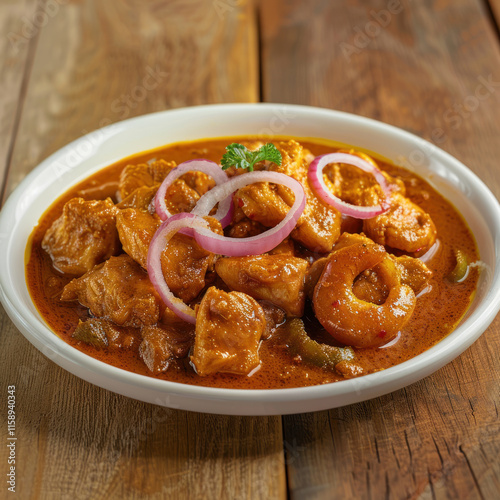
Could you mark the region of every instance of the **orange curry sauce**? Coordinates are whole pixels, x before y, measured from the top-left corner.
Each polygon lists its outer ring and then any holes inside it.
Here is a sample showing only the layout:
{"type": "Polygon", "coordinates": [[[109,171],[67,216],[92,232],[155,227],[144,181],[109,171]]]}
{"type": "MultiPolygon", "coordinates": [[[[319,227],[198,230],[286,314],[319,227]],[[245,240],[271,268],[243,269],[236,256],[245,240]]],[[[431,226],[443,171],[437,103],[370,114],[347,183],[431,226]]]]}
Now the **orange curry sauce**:
{"type": "MultiPolygon", "coordinates": [[[[108,196],[114,197],[121,170],[129,163],[144,163],[151,159],[175,160],[178,164],[193,158],[204,158],[219,162],[227,145],[233,142],[247,143],[251,137],[239,137],[177,143],[126,158],[98,172],[65,193],[44,213],[33,232],[27,248],[26,278],[33,301],[50,328],[65,341],[86,354],[111,365],[140,374],[181,383],[227,388],[258,389],[297,387],[329,383],[343,379],[338,374],[302,362],[288,354],[284,331],[279,329],[270,339],[263,341],[259,351],[262,367],[250,377],[242,375],[216,374],[203,377],[197,375],[186,359],[173,361],[165,373],[153,376],[139,356],[137,341],[134,348],[126,350],[98,349],[71,338],[79,319],[84,320],[90,317],[86,308],[74,303],[63,302],[59,300],[63,287],[73,278],[54,270],[50,256],[40,247],[43,236],[54,220],[60,216],[64,205],[69,199],[78,196],[88,199],[104,199],[108,196]]],[[[398,340],[388,347],[356,349],[357,361],[368,373],[384,369],[410,359],[426,350],[450,333],[468,308],[477,284],[477,269],[471,269],[467,278],[462,283],[452,283],[446,277],[455,266],[454,249],[461,249],[467,256],[470,263],[479,259],[478,252],[472,235],[459,213],[423,179],[402,168],[377,160],[381,168],[393,176],[399,176],[405,183],[408,197],[430,215],[434,222],[441,245],[437,253],[427,264],[433,276],[425,292],[418,297],[416,309],[398,340]]],[[[314,318],[310,304],[306,304],[305,324],[310,337],[323,342],[338,345],[314,318]]],[[[332,152],[339,148],[320,142],[296,139],[315,155],[332,152]]]]}

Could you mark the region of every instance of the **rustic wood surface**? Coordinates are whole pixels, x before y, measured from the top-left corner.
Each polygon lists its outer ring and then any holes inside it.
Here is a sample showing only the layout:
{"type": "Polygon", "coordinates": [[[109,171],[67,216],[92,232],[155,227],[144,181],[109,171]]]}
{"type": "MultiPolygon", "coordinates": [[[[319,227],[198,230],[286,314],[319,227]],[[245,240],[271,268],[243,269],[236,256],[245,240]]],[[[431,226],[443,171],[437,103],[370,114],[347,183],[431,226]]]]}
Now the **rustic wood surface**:
{"type": "MultiPolygon", "coordinates": [[[[431,141],[466,163],[500,197],[499,159],[500,155],[500,45],[495,15],[500,15],[500,2],[492,0],[491,7],[482,0],[376,0],[369,2],[358,0],[278,0],[255,3],[233,0],[106,0],[65,0],[25,1],[0,0],[0,83],[0,185],[3,200],[32,168],[56,149],[87,132],[128,117],[162,109],[213,102],[258,101],[301,103],[353,112],[399,126],[431,141]]],[[[88,384],[60,369],[27,342],[0,308],[0,370],[2,386],[17,386],[17,491],[20,498],[218,498],[491,499],[500,498],[500,361],[500,318],[458,359],[419,383],[381,398],[335,410],[282,417],[225,417],[172,410],[134,401],[88,384]]],[[[0,471],[7,471],[6,449],[2,446],[0,471]]],[[[1,423],[0,442],[6,443],[6,424],[1,423]]],[[[6,483],[0,488],[0,498],[7,498],[6,483]]]]}
{"type": "MultiPolygon", "coordinates": [[[[401,127],[429,140],[458,158],[476,172],[500,199],[499,154],[500,52],[496,29],[481,1],[432,1],[391,3],[402,7],[389,12],[387,1],[324,2],[320,0],[306,3],[298,1],[262,4],[263,100],[318,105],[371,117],[401,127]]],[[[500,348],[500,320],[498,316],[484,336],[459,358],[433,375],[405,389],[372,401],[322,413],[284,417],[284,441],[295,444],[287,455],[293,458],[287,471],[291,498],[332,498],[333,492],[344,498],[500,498],[500,362],[495,354],[500,348]]]]}

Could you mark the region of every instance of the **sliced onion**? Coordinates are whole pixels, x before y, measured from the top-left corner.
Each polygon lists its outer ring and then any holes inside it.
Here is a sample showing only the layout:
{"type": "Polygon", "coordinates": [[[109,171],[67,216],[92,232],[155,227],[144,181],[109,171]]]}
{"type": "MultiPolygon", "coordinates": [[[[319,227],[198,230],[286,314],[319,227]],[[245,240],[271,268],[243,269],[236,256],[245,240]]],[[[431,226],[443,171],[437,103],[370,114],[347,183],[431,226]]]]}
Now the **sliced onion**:
{"type": "Polygon", "coordinates": [[[208,223],[200,217],[190,213],[180,213],[172,216],[161,224],[153,237],[149,247],[147,258],[147,271],[151,282],[165,304],[168,307],[180,318],[190,323],[195,324],[196,318],[194,310],[173,294],[170,290],[163,274],[161,263],[161,256],[169,240],[179,231],[188,227],[192,231],[201,228],[209,228],[208,223]]]}
{"type": "Polygon", "coordinates": [[[254,171],[234,177],[222,184],[216,186],[202,196],[193,210],[192,214],[200,215],[209,213],[216,204],[232,195],[235,191],[249,184],[260,182],[269,182],[282,185],[292,190],[295,196],[294,203],[285,217],[279,224],[259,235],[245,238],[232,238],[219,235],[206,228],[196,228],[194,236],[198,244],[207,251],[228,256],[235,256],[258,255],[270,251],[280,243],[291,233],[304,209],[306,202],[306,198],[303,187],[297,180],[282,173],[266,171],[254,171]]]}
{"type": "Polygon", "coordinates": [[[324,202],[333,206],[343,214],[360,219],[368,219],[376,216],[386,211],[389,207],[388,199],[392,190],[382,172],[376,167],[367,161],[357,156],[346,153],[331,153],[316,157],[310,164],[308,172],[308,179],[318,195],[324,202]],[[350,204],[342,200],[330,192],[323,178],[323,170],[327,165],[333,163],[342,163],[351,165],[359,168],[364,171],[372,174],[380,185],[386,198],[380,204],[373,206],[359,206],[350,204]]]}
{"type": "MultiPolygon", "coordinates": [[[[219,165],[214,162],[204,159],[195,159],[183,162],[171,171],[163,181],[155,196],[154,201],[155,210],[161,220],[165,221],[172,215],[167,208],[165,201],[166,194],[168,189],[176,179],[189,172],[196,171],[202,172],[213,178],[217,185],[227,182],[229,178],[219,165]]],[[[214,217],[221,222],[222,227],[228,226],[232,218],[233,207],[232,196],[228,196],[220,201],[218,209],[214,217]]],[[[207,216],[209,212],[201,214],[197,214],[207,216]]]]}
{"type": "Polygon", "coordinates": [[[161,256],[169,240],[179,231],[195,238],[196,242],[204,249],[213,253],[229,256],[241,256],[262,254],[274,248],[290,234],[304,209],[306,201],[304,190],[300,183],[287,175],[275,172],[259,171],[240,175],[216,186],[202,196],[191,213],[181,213],[170,216],[167,220],[163,221],[153,237],[149,247],[147,259],[147,269],[150,280],[162,300],[178,317],[192,324],[196,324],[196,316],[194,310],[173,294],[170,290],[163,274],[161,263],[161,256]],[[232,238],[219,235],[213,232],[202,216],[209,213],[216,204],[228,199],[238,189],[256,182],[270,182],[283,185],[292,190],[295,197],[294,203],[285,217],[278,225],[259,235],[247,238],[232,238]]]}

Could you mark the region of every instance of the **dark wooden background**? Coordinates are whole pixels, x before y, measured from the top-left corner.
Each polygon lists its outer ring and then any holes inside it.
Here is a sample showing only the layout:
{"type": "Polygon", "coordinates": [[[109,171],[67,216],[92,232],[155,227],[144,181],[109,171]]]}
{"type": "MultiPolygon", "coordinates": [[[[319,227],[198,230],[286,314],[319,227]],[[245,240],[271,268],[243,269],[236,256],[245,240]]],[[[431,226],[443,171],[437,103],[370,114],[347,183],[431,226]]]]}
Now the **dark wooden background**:
{"type": "MultiPolygon", "coordinates": [[[[271,0],[260,3],[241,0],[0,0],[0,188],[3,201],[32,167],[72,139],[112,122],[153,111],[207,103],[264,101],[307,104],[351,112],[396,125],[434,142],[472,168],[500,198],[500,91],[500,0],[271,0]]],[[[165,409],[122,397],[84,382],[58,368],[27,342],[0,308],[0,371],[5,403],[8,384],[17,387],[17,491],[20,498],[131,499],[148,498],[291,499],[500,499],[500,321],[498,317],[484,335],[459,358],[423,381],[386,396],[336,410],[279,417],[227,417],[165,409]]],[[[7,474],[6,423],[0,427],[0,473],[7,474]]],[[[0,496],[7,498],[6,482],[2,480],[0,496]]],[[[6,417],[6,404],[2,403],[2,423],[6,417]]]]}

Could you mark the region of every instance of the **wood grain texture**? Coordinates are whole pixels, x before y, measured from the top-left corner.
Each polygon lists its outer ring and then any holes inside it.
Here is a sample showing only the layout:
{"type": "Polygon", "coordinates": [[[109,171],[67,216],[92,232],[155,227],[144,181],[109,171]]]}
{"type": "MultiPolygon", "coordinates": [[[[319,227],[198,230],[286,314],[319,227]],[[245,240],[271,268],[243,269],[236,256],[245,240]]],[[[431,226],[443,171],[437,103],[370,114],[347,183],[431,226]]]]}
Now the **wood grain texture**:
{"type": "MultiPolygon", "coordinates": [[[[459,158],[481,177],[499,198],[500,194],[498,131],[500,127],[500,56],[498,40],[483,3],[471,0],[447,1],[364,2],[356,0],[337,2],[310,1],[261,2],[263,90],[263,100],[316,105],[351,112],[385,121],[420,135],[459,158]]],[[[500,362],[495,354],[500,348],[500,320],[498,316],[485,334],[459,358],[433,375],[403,390],[368,402],[317,414],[284,417],[284,438],[291,498],[421,499],[496,498],[500,495],[500,423],[498,413],[500,405],[500,362]]],[[[414,156],[414,166],[433,149],[414,156]]]]}
{"type": "Polygon", "coordinates": [[[181,106],[235,101],[252,102],[258,100],[257,45],[253,7],[250,3],[225,0],[210,2],[199,0],[155,0],[145,4],[140,0],[101,2],[86,0],[74,0],[64,4],[42,29],[20,127],[6,189],[7,195],[36,164],[66,143],[100,127],[137,115],[181,106]]]}
{"type": "Polygon", "coordinates": [[[485,7],[487,11],[489,11],[492,16],[492,22],[495,26],[497,30],[498,33],[500,33],[500,1],[498,0],[486,0],[485,3],[485,7]]]}
{"type": "Polygon", "coordinates": [[[0,56],[0,87],[2,91],[0,98],[0,198],[3,191],[3,186],[10,162],[19,120],[21,114],[25,91],[33,59],[34,50],[36,46],[38,31],[37,27],[31,24],[38,11],[36,0],[26,0],[17,2],[0,2],[0,9],[0,56]]]}
{"type": "MultiPolygon", "coordinates": [[[[143,498],[208,498],[211,494],[223,499],[285,498],[286,488],[280,417],[242,418],[189,413],[134,401],[88,384],[59,368],[27,342],[0,309],[0,378],[4,385],[15,385],[17,389],[17,491],[20,498],[138,499],[143,498]]],[[[62,3],[41,29],[26,93],[7,180],[7,194],[42,159],[68,142],[103,125],[140,114],[185,105],[230,101],[255,101],[258,97],[256,28],[253,6],[247,2],[161,1],[118,0],[112,1],[73,0],[62,3]]],[[[6,425],[0,426],[0,441],[6,442],[6,425]]],[[[7,460],[3,446],[0,456],[3,471],[7,460]]],[[[11,140],[5,132],[1,139],[11,140]]],[[[2,423],[5,415],[2,404],[2,423]]]]}

